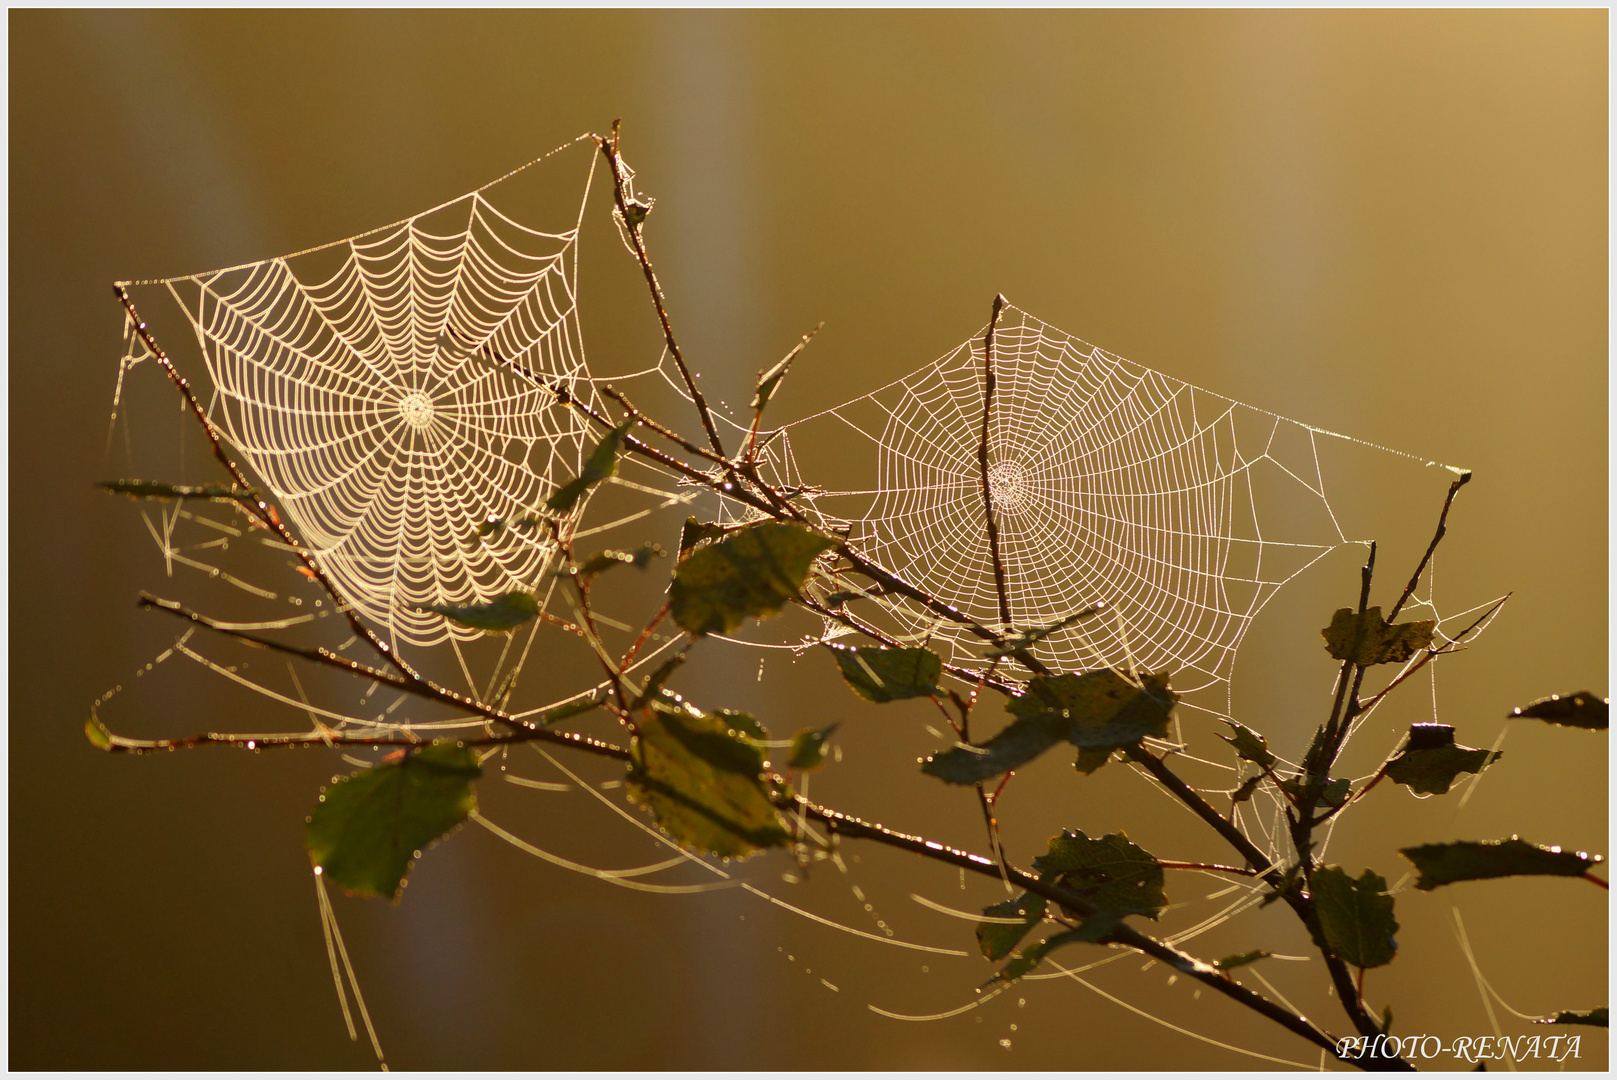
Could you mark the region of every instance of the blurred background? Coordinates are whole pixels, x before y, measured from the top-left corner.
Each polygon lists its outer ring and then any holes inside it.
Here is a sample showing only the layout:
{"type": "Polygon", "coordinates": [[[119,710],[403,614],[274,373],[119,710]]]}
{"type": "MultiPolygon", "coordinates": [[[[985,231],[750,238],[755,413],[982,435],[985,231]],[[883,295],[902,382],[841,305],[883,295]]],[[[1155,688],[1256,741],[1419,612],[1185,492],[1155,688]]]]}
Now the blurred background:
{"type": "MultiPolygon", "coordinates": [[[[1437,561],[1440,610],[1515,595],[1474,649],[1442,664],[1436,710],[1468,746],[1494,746],[1510,708],[1551,692],[1607,691],[1607,17],[1605,12],[865,12],[10,13],[10,1063],[13,1068],[371,1068],[370,1049],[347,1040],[333,990],[301,837],[303,816],[340,761],[323,751],[256,756],[208,751],[142,759],[97,754],[81,734],[91,701],[125,684],[107,722],[128,735],[299,724],[198,672],[132,677],[174,640],[174,627],[132,606],[142,587],[201,603],[207,583],[165,571],[135,507],[91,489],[120,466],[105,447],[122,323],[109,283],[238,263],[345,237],[445,201],[618,116],[641,189],[659,200],[647,230],[684,348],[714,396],[743,405],[754,375],[822,318],[827,325],[772,408],[807,416],[908,373],[977,332],[997,291],[1044,320],[1134,361],[1283,416],[1474,471],[1437,561]]],[[[1174,1033],[1068,979],[1029,981],[979,1008],[929,1022],[892,1020],[967,1006],[990,966],[857,940],[735,891],[688,897],[633,894],[520,855],[479,830],[463,830],[424,858],[401,905],[334,900],[390,1065],[414,1068],[1262,1068],[1272,1065],[1174,1033]]],[[[1397,1034],[1480,1035],[1533,1029],[1482,997],[1454,928],[1458,910],[1481,972],[1511,1008],[1530,1015],[1607,1003],[1606,895],[1583,881],[1515,879],[1398,896],[1400,958],[1367,978],[1371,1005],[1393,1004],[1397,1034]]],[[[1410,843],[1505,837],[1607,851],[1607,736],[1514,721],[1495,765],[1465,803],[1379,788],[1332,837],[1331,859],[1400,879],[1410,843]]],[[[750,708],[779,731],[841,719],[845,761],[815,779],[819,800],[980,851],[976,806],[913,772],[913,758],[937,748],[921,709],[862,707],[815,655],[754,677],[758,654],[714,652],[689,676],[708,704],[750,708]]],[[[1260,618],[1236,673],[1236,713],[1294,756],[1327,709],[1330,673],[1316,629],[1356,595],[1356,551],[1298,579],[1260,618]]],[[[1163,858],[1226,858],[1184,812],[1117,766],[1084,779],[1050,760],[1020,776],[1001,809],[1009,855],[1024,864],[1060,826],[1128,834],[1163,858]]],[[[973,908],[998,897],[908,857],[849,844],[850,876],[822,864],[795,886],[779,854],[748,864],[748,876],[785,900],[855,927],[880,916],[906,940],[971,950],[970,924],[926,911],[912,891],[973,908]]],[[[591,363],[609,372],[653,363],[659,342],[635,272],[596,200],[584,225],[581,311],[591,363]]],[[[1315,1063],[1306,1045],[1271,1024],[1126,959],[1088,975],[1096,987],[1154,1017],[1284,1061],[1315,1063]]],[[[1385,484],[1369,469],[1334,495],[1349,535],[1381,538],[1386,593],[1406,576],[1428,539],[1448,475],[1408,466],[1385,484]]],[[[484,795],[554,851],[601,866],[651,860],[649,841],[585,800],[515,802],[506,784],[484,795]]],[[[1208,958],[1253,947],[1309,952],[1290,916],[1270,907],[1193,943],[1208,958]]],[[[1318,963],[1274,963],[1264,973],[1295,1005],[1333,1030],[1343,1027],[1318,963]]],[[[1365,731],[1360,767],[1371,770],[1410,721],[1432,719],[1432,689],[1424,680],[1365,731]]],[[[1606,1032],[1585,1027],[1577,1068],[1606,1067],[1606,1032]]],[[[1175,901],[1218,888],[1170,878],[1175,901]]],[[[152,409],[174,409],[146,367],[152,409]]]]}

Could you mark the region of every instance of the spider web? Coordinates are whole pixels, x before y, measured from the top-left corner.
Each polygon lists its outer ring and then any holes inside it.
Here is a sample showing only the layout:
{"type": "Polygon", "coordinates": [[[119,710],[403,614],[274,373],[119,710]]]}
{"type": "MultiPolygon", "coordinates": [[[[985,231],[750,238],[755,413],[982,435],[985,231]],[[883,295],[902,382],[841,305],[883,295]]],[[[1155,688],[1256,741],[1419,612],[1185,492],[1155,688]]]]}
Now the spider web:
{"type": "MultiPolygon", "coordinates": [[[[403,641],[423,646],[479,634],[421,609],[424,604],[475,604],[514,588],[531,586],[555,544],[533,521],[491,543],[479,542],[479,525],[523,520],[563,480],[576,472],[587,435],[584,418],[559,404],[553,386],[594,405],[579,331],[576,292],[576,246],[589,179],[578,210],[562,230],[546,231],[523,225],[496,207],[493,190],[536,162],[474,192],[392,225],[304,252],[164,281],[192,326],[216,391],[213,416],[354,606],[403,641]]],[[[582,505],[562,524],[565,537],[582,505]]]]}
{"type": "MultiPolygon", "coordinates": [[[[1320,460],[1320,441],[1354,441],[1237,402],[1117,357],[1006,305],[995,332],[993,361],[998,385],[989,415],[987,484],[996,519],[1011,627],[1004,628],[986,524],[980,460],[985,383],[984,330],[935,362],[864,397],[788,426],[798,445],[858,433],[874,453],[875,488],[819,494],[813,505],[872,559],[989,628],[1027,631],[1050,627],[1099,605],[1100,613],[1042,638],[1032,651],[1055,670],[1115,669],[1175,673],[1175,688],[1187,693],[1227,685],[1234,655],[1254,617],[1281,586],[1348,540],[1331,510],[1320,460]],[[844,434],[822,429],[834,421],[844,434]]],[[[900,636],[927,640],[955,665],[982,668],[983,639],[903,598],[873,596],[883,620],[900,636]]]]}

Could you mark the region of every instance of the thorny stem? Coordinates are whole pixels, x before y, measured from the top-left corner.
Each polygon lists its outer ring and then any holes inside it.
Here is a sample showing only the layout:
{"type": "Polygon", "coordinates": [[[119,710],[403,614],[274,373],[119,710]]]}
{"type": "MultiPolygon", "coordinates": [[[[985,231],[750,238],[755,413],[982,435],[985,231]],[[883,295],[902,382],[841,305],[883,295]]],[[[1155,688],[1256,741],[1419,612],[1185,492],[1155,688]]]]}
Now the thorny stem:
{"type": "Polygon", "coordinates": [[[614,179],[614,198],[633,251],[643,271],[663,331],[665,342],[690,393],[714,452],[724,458],[725,452],[706,401],[685,361],[674,334],[666,308],[664,296],[654,271],[642,237],[643,208],[630,210],[619,149],[620,121],[614,119],[610,141],[598,135],[593,137],[609,164],[614,179]]]}
{"type": "Polygon", "coordinates": [[[992,498],[989,474],[989,444],[991,419],[996,379],[994,364],[994,335],[1005,304],[1004,295],[996,295],[993,302],[991,319],[984,339],[984,375],[983,412],[978,451],[979,478],[984,508],[986,528],[994,574],[1001,623],[1006,633],[1010,632],[1012,621],[1005,572],[1000,550],[999,535],[992,498]]]}

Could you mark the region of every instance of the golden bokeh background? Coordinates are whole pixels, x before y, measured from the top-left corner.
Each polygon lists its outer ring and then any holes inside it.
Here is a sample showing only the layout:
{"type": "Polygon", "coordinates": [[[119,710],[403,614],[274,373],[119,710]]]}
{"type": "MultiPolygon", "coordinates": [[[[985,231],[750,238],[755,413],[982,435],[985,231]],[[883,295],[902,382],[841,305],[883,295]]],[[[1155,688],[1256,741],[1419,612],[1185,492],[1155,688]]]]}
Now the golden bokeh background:
{"type": "MultiPolygon", "coordinates": [[[[81,736],[90,701],[129,681],[112,721],[129,734],[298,724],[204,679],[132,684],[175,629],[131,605],[140,588],[210,596],[180,572],[171,582],[133,507],[91,489],[117,461],[103,450],[122,325],[109,282],[233,264],[344,237],[447,200],[588,129],[625,118],[625,154],[658,202],[647,229],[687,353],[716,397],[742,401],[754,375],[821,318],[828,324],[777,401],[784,414],[809,415],[914,370],[976,332],[996,291],[1052,324],[1139,363],[1284,416],[1474,471],[1438,560],[1438,606],[1459,610],[1511,591],[1514,598],[1475,649],[1442,665],[1437,711],[1467,745],[1494,746],[1509,707],[1551,692],[1607,689],[1607,16],[1605,12],[32,12],[10,13],[11,205],[10,1065],[15,1068],[370,1068],[369,1048],[348,1042],[332,991],[300,831],[316,789],[341,763],[323,752],[102,757],[81,736]]],[[[927,1014],[969,1003],[988,965],[899,950],[842,935],[737,893],[650,898],[567,873],[466,829],[423,859],[402,905],[336,901],[390,1063],[409,1068],[1264,1068],[1269,1064],[1178,1035],[1068,980],[1030,982],[976,1010],[927,1024],[882,1018],[865,1006],[927,1014]]],[[[1606,894],[1577,880],[1508,880],[1398,896],[1401,956],[1366,981],[1372,1005],[1392,1002],[1400,1034],[1485,1035],[1495,1030],[1453,930],[1457,905],[1482,972],[1511,1007],[1531,1015],[1607,1003],[1606,894]]],[[[1513,721],[1497,764],[1465,805],[1380,788],[1333,836],[1330,858],[1398,880],[1407,843],[1506,836],[1607,851],[1607,736],[1513,721]]],[[[841,719],[847,760],[815,781],[830,804],[981,850],[975,807],[913,773],[912,758],[937,747],[915,712],[860,707],[813,655],[754,681],[754,655],[716,654],[690,676],[712,704],[752,708],[779,731],[841,719]]],[[[1329,705],[1315,630],[1357,590],[1352,552],[1299,579],[1260,619],[1237,678],[1239,714],[1293,756],[1329,705]]],[[[1044,761],[1006,797],[1006,845],[1024,863],[1059,826],[1128,833],[1164,858],[1225,858],[1184,812],[1116,766],[1088,779],[1044,761]]],[[[583,314],[591,358],[623,371],[656,358],[657,337],[633,271],[597,204],[584,237],[583,314]]],[[[1126,960],[1093,972],[1094,985],[1163,1020],[1262,1054],[1312,1064],[1309,1047],[1265,1021],[1126,960]]],[[[968,949],[971,927],[911,903],[914,890],[968,907],[996,897],[901,855],[849,845],[854,880],[904,938],[968,949]]],[[[1407,574],[1430,532],[1447,476],[1417,467],[1386,488],[1366,476],[1336,496],[1383,543],[1384,591],[1407,574]]],[[[532,829],[569,856],[619,867],[648,854],[646,840],[582,802],[528,805],[532,829]]],[[[749,871],[782,898],[856,926],[869,921],[827,865],[793,887],[777,855],[749,871]]],[[[1192,944],[1208,957],[1252,947],[1309,951],[1291,918],[1271,908],[1192,944]]],[[[1276,988],[1331,1030],[1343,1028],[1317,962],[1268,966],[1276,988]]],[[[1408,722],[1432,717],[1426,682],[1366,733],[1367,772],[1408,722]]],[[[1606,1032],[1584,1028],[1579,1068],[1605,1068],[1606,1032]]],[[[1169,879],[1188,898],[1217,886],[1169,879]]],[[[1532,1029],[1496,1006],[1506,1034],[1532,1029]]]]}

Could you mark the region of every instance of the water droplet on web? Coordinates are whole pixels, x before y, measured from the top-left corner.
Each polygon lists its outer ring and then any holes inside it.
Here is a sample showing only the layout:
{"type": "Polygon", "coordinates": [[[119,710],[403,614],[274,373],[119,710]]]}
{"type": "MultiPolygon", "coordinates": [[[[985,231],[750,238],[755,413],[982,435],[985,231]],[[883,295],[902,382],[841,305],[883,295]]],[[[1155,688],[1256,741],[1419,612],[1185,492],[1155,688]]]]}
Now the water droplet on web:
{"type": "Polygon", "coordinates": [[[999,1040],[999,1045],[1007,1050],[1011,1048],[1011,1040],[1008,1038],[1003,1038],[999,1040]]]}

